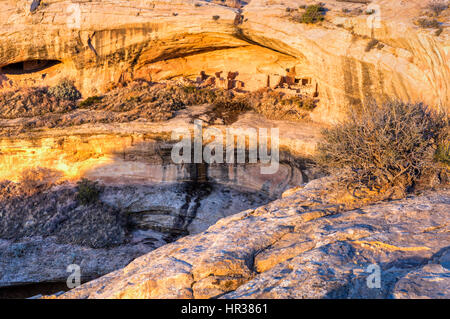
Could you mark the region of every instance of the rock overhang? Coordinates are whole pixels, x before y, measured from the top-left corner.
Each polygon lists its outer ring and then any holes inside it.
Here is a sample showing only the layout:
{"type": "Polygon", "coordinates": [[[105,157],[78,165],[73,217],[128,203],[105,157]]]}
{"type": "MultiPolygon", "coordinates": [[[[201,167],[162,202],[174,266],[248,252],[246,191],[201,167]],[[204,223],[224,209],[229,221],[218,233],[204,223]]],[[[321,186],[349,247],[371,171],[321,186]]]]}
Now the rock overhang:
{"type": "Polygon", "coordinates": [[[446,30],[438,37],[415,26],[413,20],[422,11],[422,4],[417,1],[402,5],[385,1],[372,1],[382,9],[378,28],[368,24],[368,15],[346,16],[341,12],[343,6],[361,6],[361,4],[327,2],[327,20],[318,27],[292,22],[285,7],[297,8],[303,1],[273,2],[254,0],[239,10],[206,1],[98,1],[93,2],[45,1],[33,12],[29,12],[29,1],[10,1],[3,3],[3,21],[0,51],[0,66],[32,60],[57,60],[61,63],[51,68],[24,75],[1,75],[2,88],[18,86],[52,85],[64,77],[72,78],[86,97],[104,92],[119,82],[140,78],[156,81],[180,77],[196,77],[202,71],[213,73],[218,71],[239,72],[249,90],[267,86],[267,76],[284,76],[287,69],[295,69],[299,76],[312,77],[317,84],[320,97],[319,107],[313,112],[311,118],[316,121],[333,122],[343,117],[346,109],[373,99],[380,101],[387,98],[398,98],[406,101],[423,102],[437,108],[448,109],[449,97],[448,35],[446,30]],[[365,49],[370,38],[377,38],[384,46],[367,52],[365,49]]]}

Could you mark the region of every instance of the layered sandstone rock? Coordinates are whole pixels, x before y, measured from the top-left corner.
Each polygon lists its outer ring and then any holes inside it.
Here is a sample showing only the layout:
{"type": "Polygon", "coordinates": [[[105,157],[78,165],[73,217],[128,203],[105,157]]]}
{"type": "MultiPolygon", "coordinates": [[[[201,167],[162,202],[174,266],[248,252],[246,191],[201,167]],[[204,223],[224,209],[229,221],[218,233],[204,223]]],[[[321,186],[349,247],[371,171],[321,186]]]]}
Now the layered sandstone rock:
{"type": "Polygon", "coordinates": [[[350,209],[359,205],[357,201],[346,200],[335,192],[336,185],[333,177],[311,181],[305,188],[281,200],[222,219],[203,233],[183,238],[137,259],[125,268],[83,285],[65,294],[62,298],[314,298],[412,298],[417,297],[448,298],[449,283],[448,246],[450,241],[448,223],[449,191],[445,190],[413,196],[402,200],[350,209]],[[380,272],[381,286],[369,277],[376,267],[380,272]]]}
{"type": "Polygon", "coordinates": [[[134,259],[177,239],[182,236],[202,232],[221,218],[267,203],[271,199],[267,195],[256,192],[246,192],[213,183],[197,184],[186,182],[158,185],[136,185],[106,186],[102,188],[99,202],[92,205],[83,205],[76,197],[76,190],[73,184],[65,183],[46,190],[42,190],[30,196],[23,195],[13,182],[8,185],[0,184],[0,191],[9,198],[0,197],[0,288],[4,287],[55,282],[65,282],[68,276],[67,267],[73,264],[79,265],[82,269],[82,282],[92,280],[115,270],[123,268],[134,259]]]}
{"type": "MultiPolygon", "coordinates": [[[[367,5],[329,1],[325,1],[327,9],[326,21],[318,25],[306,25],[295,22],[286,8],[297,8],[306,2],[302,0],[278,1],[253,0],[240,10],[205,1],[165,1],[159,0],[137,1],[43,1],[37,9],[30,13],[30,1],[3,1],[0,8],[2,24],[0,28],[0,65],[5,67],[1,79],[2,87],[52,84],[62,77],[74,78],[86,97],[102,92],[118,82],[139,78],[157,80],[185,76],[195,79],[203,71],[209,75],[219,72],[239,72],[238,79],[245,89],[251,90],[267,86],[279,81],[281,77],[288,75],[301,83],[312,83],[320,98],[320,107],[313,112],[312,119],[331,122],[341,117],[348,106],[362,103],[374,98],[379,100],[388,97],[396,97],[405,100],[420,101],[442,108],[448,108],[449,100],[448,32],[444,25],[444,31],[437,37],[432,30],[422,29],[414,25],[414,21],[422,14],[424,3],[418,0],[405,2],[377,0],[372,3],[378,10],[375,16],[364,15],[367,5]],[[371,50],[366,50],[370,38],[377,39],[381,45],[371,50]],[[361,9],[360,15],[344,14],[342,8],[361,9]],[[42,69],[42,60],[49,61],[48,68],[42,69]]],[[[449,21],[445,12],[442,19],[449,21]]],[[[299,87],[307,92],[311,89],[299,87]]]]}
{"type": "MultiPolygon", "coordinates": [[[[179,139],[172,139],[172,131],[183,128],[192,133],[194,120],[204,118],[211,107],[207,105],[189,107],[177,113],[175,117],[165,122],[156,122],[136,121],[128,123],[89,124],[51,129],[38,129],[8,137],[0,137],[0,180],[20,181],[22,173],[25,169],[44,168],[59,174],[61,180],[76,180],[85,177],[112,184],[173,182],[190,180],[190,166],[175,165],[171,156],[172,147],[179,139]]],[[[230,125],[213,125],[203,122],[203,131],[212,126],[223,132],[224,142],[227,128],[233,129],[236,135],[243,134],[250,129],[267,128],[269,134],[272,127],[279,128],[280,168],[278,174],[261,174],[261,164],[239,165],[234,167],[211,165],[206,169],[209,180],[227,184],[240,185],[249,189],[259,190],[265,182],[269,183],[269,194],[278,196],[289,186],[294,186],[307,181],[308,172],[301,172],[302,160],[312,156],[320,136],[321,126],[310,123],[265,120],[262,116],[252,113],[241,114],[236,122],[230,125]],[[295,164],[296,159],[301,162],[295,164]]],[[[0,126],[16,128],[23,119],[0,120],[0,126]]],[[[96,117],[96,112],[86,112],[83,116],[96,117]]],[[[85,111],[81,111],[67,116],[77,116],[85,111]]]]}
{"type": "MultiPolygon", "coordinates": [[[[2,201],[2,215],[12,207],[20,222],[12,220],[11,224],[29,231],[16,238],[9,233],[0,241],[2,285],[65,280],[67,263],[79,263],[89,279],[123,267],[135,257],[160,247],[123,268],[68,293],[63,298],[138,298],[349,297],[448,297],[448,218],[449,194],[447,190],[415,196],[399,201],[365,205],[390,196],[381,196],[365,201],[345,193],[337,193],[333,179],[318,180],[284,193],[283,198],[256,209],[291,186],[297,186],[314,177],[300,162],[313,154],[322,125],[267,120],[252,113],[243,114],[232,126],[243,134],[247,128],[279,127],[282,159],[279,174],[262,176],[257,165],[230,169],[212,165],[205,171],[209,181],[221,184],[220,190],[200,187],[194,193],[179,186],[149,186],[148,183],[184,183],[205,175],[204,167],[176,167],[170,162],[171,132],[176,128],[192,129],[192,121],[206,116],[206,106],[195,106],[179,111],[170,121],[152,123],[141,119],[130,123],[101,122],[109,116],[93,110],[78,110],[61,115],[76,120],[74,126],[49,129],[44,125],[18,133],[16,129],[33,121],[45,122],[45,118],[0,119],[0,180],[20,181],[22,170],[39,167],[51,171],[62,180],[75,181],[83,177],[99,180],[111,187],[100,199],[111,208],[100,208],[92,216],[70,198],[66,200],[53,191],[37,195],[47,199],[34,208],[24,201],[28,213],[18,216],[21,208],[17,201],[2,201]],[[70,212],[85,212],[89,220],[112,209],[127,213],[134,230],[129,231],[121,224],[119,232],[130,232],[113,248],[77,245],[55,233],[64,222],[72,222],[70,212]],[[368,265],[381,266],[382,288],[370,289],[366,284],[368,265]],[[51,237],[43,237],[35,217],[43,215],[51,237]],[[185,234],[194,234],[170,244],[165,244],[185,234]],[[254,194],[244,193],[230,186],[242,187],[254,194]],[[47,261],[49,252],[54,252],[54,258],[47,261]],[[245,212],[226,217],[249,207],[245,212]],[[99,120],[84,122],[87,117],[99,120]],[[267,197],[257,198],[260,191],[267,197]],[[46,271],[36,267],[42,264],[46,271]]],[[[31,9],[31,1],[9,0],[0,2],[0,84],[3,90],[28,86],[53,85],[66,76],[74,81],[85,97],[102,93],[119,83],[140,78],[156,82],[185,76],[195,81],[202,73],[228,89],[230,73],[242,91],[281,86],[283,90],[317,95],[319,106],[310,114],[314,121],[333,122],[342,117],[349,106],[390,97],[427,103],[437,108],[449,109],[448,29],[439,34],[414,26],[414,20],[422,14],[423,1],[373,1],[381,11],[371,18],[363,13],[368,5],[327,1],[326,21],[317,25],[305,25],[293,21],[292,10],[307,2],[290,0],[277,1],[253,0],[240,10],[206,1],[143,0],[75,1],[48,0],[31,9]],[[342,8],[361,9],[362,14],[344,14],[342,8]],[[367,51],[370,38],[378,40],[380,45],[367,51]]],[[[96,235],[109,234],[106,223],[91,231],[96,235]]],[[[228,127],[219,122],[215,127],[223,131],[228,127]]],[[[447,11],[440,19],[448,19],[447,11]]]]}
{"type": "MultiPolygon", "coordinates": [[[[72,127],[41,130],[37,129],[0,139],[0,181],[0,199],[0,287],[66,281],[68,265],[76,263],[82,267],[82,280],[87,281],[124,267],[135,258],[188,234],[200,233],[223,217],[265,204],[281,195],[285,189],[301,184],[315,177],[315,173],[304,166],[303,160],[312,154],[319,135],[319,126],[267,120],[253,113],[242,114],[232,126],[238,134],[262,124],[266,127],[280,126],[281,162],[277,174],[261,175],[261,164],[175,164],[171,158],[171,150],[175,141],[171,140],[171,132],[178,127],[193,131],[192,121],[208,116],[209,105],[189,107],[182,110],[172,119],[164,123],[139,121],[130,123],[88,124],[72,127]],[[101,182],[102,188],[99,204],[84,207],[76,198],[75,180],[87,178],[101,182]],[[24,171],[43,171],[42,188],[29,187],[34,194],[23,194],[17,190],[24,181],[24,171]],[[53,183],[58,184],[48,190],[46,186],[53,183]]],[[[16,127],[23,119],[1,120],[5,126],[16,127]]],[[[216,125],[217,130],[225,131],[230,126],[216,125]]],[[[204,122],[204,129],[211,126],[204,122]]]]}

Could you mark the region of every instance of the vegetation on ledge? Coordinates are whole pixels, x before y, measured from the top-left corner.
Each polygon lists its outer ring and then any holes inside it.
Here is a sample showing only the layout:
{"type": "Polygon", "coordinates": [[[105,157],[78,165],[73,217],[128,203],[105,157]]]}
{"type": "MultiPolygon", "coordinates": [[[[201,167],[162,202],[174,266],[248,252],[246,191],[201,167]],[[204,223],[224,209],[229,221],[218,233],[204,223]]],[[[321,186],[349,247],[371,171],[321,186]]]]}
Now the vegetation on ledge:
{"type": "Polygon", "coordinates": [[[338,168],[348,168],[356,174],[359,183],[372,187],[381,187],[385,185],[400,186],[405,189],[413,185],[423,176],[434,170],[439,166],[439,162],[448,163],[449,159],[448,149],[449,127],[447,116],[433,111],[421,104],[414,104],[392,101],[381,105],[372,103],[358,110],[353,110],[346,121],[334,127],[323,131],[323,140],[318,147],[318,163],[329,171],[338,168]]]}

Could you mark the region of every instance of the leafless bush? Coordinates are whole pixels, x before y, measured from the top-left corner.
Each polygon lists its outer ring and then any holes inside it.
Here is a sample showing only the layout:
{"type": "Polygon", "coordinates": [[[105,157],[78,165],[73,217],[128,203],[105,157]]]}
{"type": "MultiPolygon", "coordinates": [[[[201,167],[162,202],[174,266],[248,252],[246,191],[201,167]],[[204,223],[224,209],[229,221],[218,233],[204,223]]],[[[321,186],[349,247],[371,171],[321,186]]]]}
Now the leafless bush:
{"type": "Polygon", "coordinates": [[[323,140],[318,147],[318,163],[329,170],[340,168],[349,168],[357,174],[360,183],[367,185],[375,185],[410,186],[417,180],[424,171],[435,166],[434,156],[438,143],[448,126],[448,121],[445,116],[431,111],[422,104],[412,104],[392,101],[379,106],[373,103],[364,107],[358,111],[352,111],[346,121],[332,128],[323,131],[323,140]]]}

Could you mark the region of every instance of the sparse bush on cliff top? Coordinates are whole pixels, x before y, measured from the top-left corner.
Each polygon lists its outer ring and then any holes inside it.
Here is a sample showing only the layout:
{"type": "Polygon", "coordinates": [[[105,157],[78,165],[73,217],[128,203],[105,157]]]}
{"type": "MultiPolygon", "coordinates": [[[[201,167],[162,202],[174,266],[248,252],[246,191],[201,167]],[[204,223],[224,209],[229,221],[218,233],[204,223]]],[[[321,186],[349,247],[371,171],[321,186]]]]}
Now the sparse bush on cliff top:
{"type": "Polygon", "coordinates": [[[317,23],[324,20],[324,17],[326,10],[322,4],[315,4],[317,5],[313,5],[307,6],[304,13],[300,15],[296,16],[293,17],[294,21],[302,23],[311,24],[317,23]]]}
{"type": "Polygon", "coordinates": [[[87,205],[95,203],[99,198],[100,194],[100,190],[98,186],[98,182],[94,182],[89,180],[89,179],[84,178],[78,182],[77,183],[78,192],[77,194],[77,198],[83,205],[87,205]]]}
{"type": "Polygon", "coordinates": [[[400,185],[406,187],[411,185],[419,178],[421,174],[435,166],[434,158],[439,141],[448,140],[448,118],[431,111],[422,104],[412,104],[392,101],[379,106],[373,103],[351,113],[346,121],[332,128],[323,131],[323,140],[318,147],[318,162],[329,170],[336,168],[349,168],[357,174],[361,183],[375,185],[400,185]]]}

